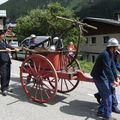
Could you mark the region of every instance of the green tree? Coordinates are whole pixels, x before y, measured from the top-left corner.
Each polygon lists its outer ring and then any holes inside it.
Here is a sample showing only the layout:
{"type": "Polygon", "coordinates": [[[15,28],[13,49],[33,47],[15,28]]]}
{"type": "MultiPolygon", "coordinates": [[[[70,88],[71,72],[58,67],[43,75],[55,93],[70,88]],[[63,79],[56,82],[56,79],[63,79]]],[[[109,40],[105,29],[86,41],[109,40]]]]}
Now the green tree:
{"type": "MultiPolygon", "coordinates": [[[[24,38],[30,35],[31,34],[42,35],[46,35],[55,36],[53,35],[58,34],[63,30],[70,25],[72,23],[64,20],[60,20],[55,17],[58,16],[62,16],[73,19],[75,18],[74,12],[71,10],[67,8],[62,7],[61,4],[57,3],[54,4],[49,4],[47,9],[42,10],[40,9],[35,9],[31,11],[25,16],[21,17],[17,19],[17,24],[16,31],[19,38],[24,38]]],[[[75,41],[75,44],[78,34],[78,32],[75,27],[74,29],[70,30],[64,37],[66,42],[67,41],[75,41]]]]}

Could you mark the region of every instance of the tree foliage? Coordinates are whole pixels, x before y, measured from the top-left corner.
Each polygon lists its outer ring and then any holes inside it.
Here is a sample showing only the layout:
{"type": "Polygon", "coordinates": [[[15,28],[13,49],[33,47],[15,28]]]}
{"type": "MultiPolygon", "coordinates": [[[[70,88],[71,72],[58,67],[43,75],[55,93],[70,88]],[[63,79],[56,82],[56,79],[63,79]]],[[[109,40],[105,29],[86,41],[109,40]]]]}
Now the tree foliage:
{"type": "MultiPolygon", "coordinates": [[[[64,29],[70,25],[71,25],[71,23],[67,21],[57,19],[56,16],[62,16],[73,19],[75,18],[74,12],[67,8],[62,7],[61,4],[57,3],[56,3],[48,6],[48,8],[43,10],[39,9],[35,9],[30,11],[26,16],[21,17],[17,19],[17,23],[16,32],[19,38],[24,38],[28,36],[30,36],[30,34],[42,35],[46,35],[55,36],[60,34],[64,29]]],[[[71,30],[63,37],[67,40],[65,41],[76,41],[78,35],[78,31],[75,28],[71,30]]]]}
{"type": "Polygon", "coordinates": [[[68,0],[8,0],[7,2],[1,5],[0,6],[1,11],[3,9],[7,11],[7,16],[9,17],[10,21],[11,22],[15,22],[16,19],[21,16],[25,15],[28,11],[38,8],[42,9],[46,9],[48,5],[49,4],[53,3],[58,2],[65,7],[69,4],[70,1],[68,0]]]}

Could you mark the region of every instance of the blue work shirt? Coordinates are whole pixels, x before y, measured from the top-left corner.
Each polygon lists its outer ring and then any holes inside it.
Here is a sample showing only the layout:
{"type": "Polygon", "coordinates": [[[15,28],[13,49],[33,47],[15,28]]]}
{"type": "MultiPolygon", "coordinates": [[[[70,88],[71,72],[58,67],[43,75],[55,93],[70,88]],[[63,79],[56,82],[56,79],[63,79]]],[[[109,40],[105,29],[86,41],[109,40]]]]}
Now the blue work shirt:
{"type": "MultiPolygon", "coordinates": [[[[6,62],[11,63],[11,62],[8,52],[0,52],[0,64],[2,64],[6,62]]],[[[0,49],[3,50],[1,49],[5,50],[7,48],[11,48],[6,42],[5,40],[0,40],[0,49]]]]}
{"type": "Polygon", "coordinates": [[[100,80],[101,82],[105,80],[107,80],[111,83],[112,83],[117,79],[117,75],[116,66],[114,61],[113,54],[110,53],[108,49],[105,49],[104,51],[100,53],[96,60],[95,64],[91,72],[91,77],[92,75],[93,79],[95,78],[96,80],[100,80]]]}

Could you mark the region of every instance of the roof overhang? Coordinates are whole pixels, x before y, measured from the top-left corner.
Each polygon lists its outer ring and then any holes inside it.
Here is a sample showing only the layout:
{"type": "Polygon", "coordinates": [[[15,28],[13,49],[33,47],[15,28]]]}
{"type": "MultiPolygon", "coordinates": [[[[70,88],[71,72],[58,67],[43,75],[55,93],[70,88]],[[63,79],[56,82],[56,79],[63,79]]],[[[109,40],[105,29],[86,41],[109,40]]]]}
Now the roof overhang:
{"type": "Polygon", "coordinates": [[[101,18],[87,17],[83,19],[83,21],[86,20],[98,22],[112,25],[119,26],[120,26],[120,21],[112,19],[101,18]]]}

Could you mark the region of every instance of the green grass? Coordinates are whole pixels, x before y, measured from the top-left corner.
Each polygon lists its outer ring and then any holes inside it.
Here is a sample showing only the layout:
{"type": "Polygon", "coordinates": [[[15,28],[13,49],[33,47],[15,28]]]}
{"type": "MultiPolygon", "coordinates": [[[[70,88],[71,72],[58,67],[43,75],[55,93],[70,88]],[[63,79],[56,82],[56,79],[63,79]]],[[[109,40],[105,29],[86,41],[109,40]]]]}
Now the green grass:
{"type": "Polygon", "coordinates": [[[85,60],[81,60],[79,61],[81,69],[81,70],[87,73],[90,73],[93,67],[94,62],[93,64],[92,62],[85,60]]]}
{"type": "MultiPolygon", "coordinates": [[[[80,66],[82,71],[84,71],[86,73],[90,73],[93,67],[94,63],[91,62],[86,60],[79,60],[80,66]]],[[[120,75],[120,72],[118,71],[117,70],[117,74],[120,75]]]]}

